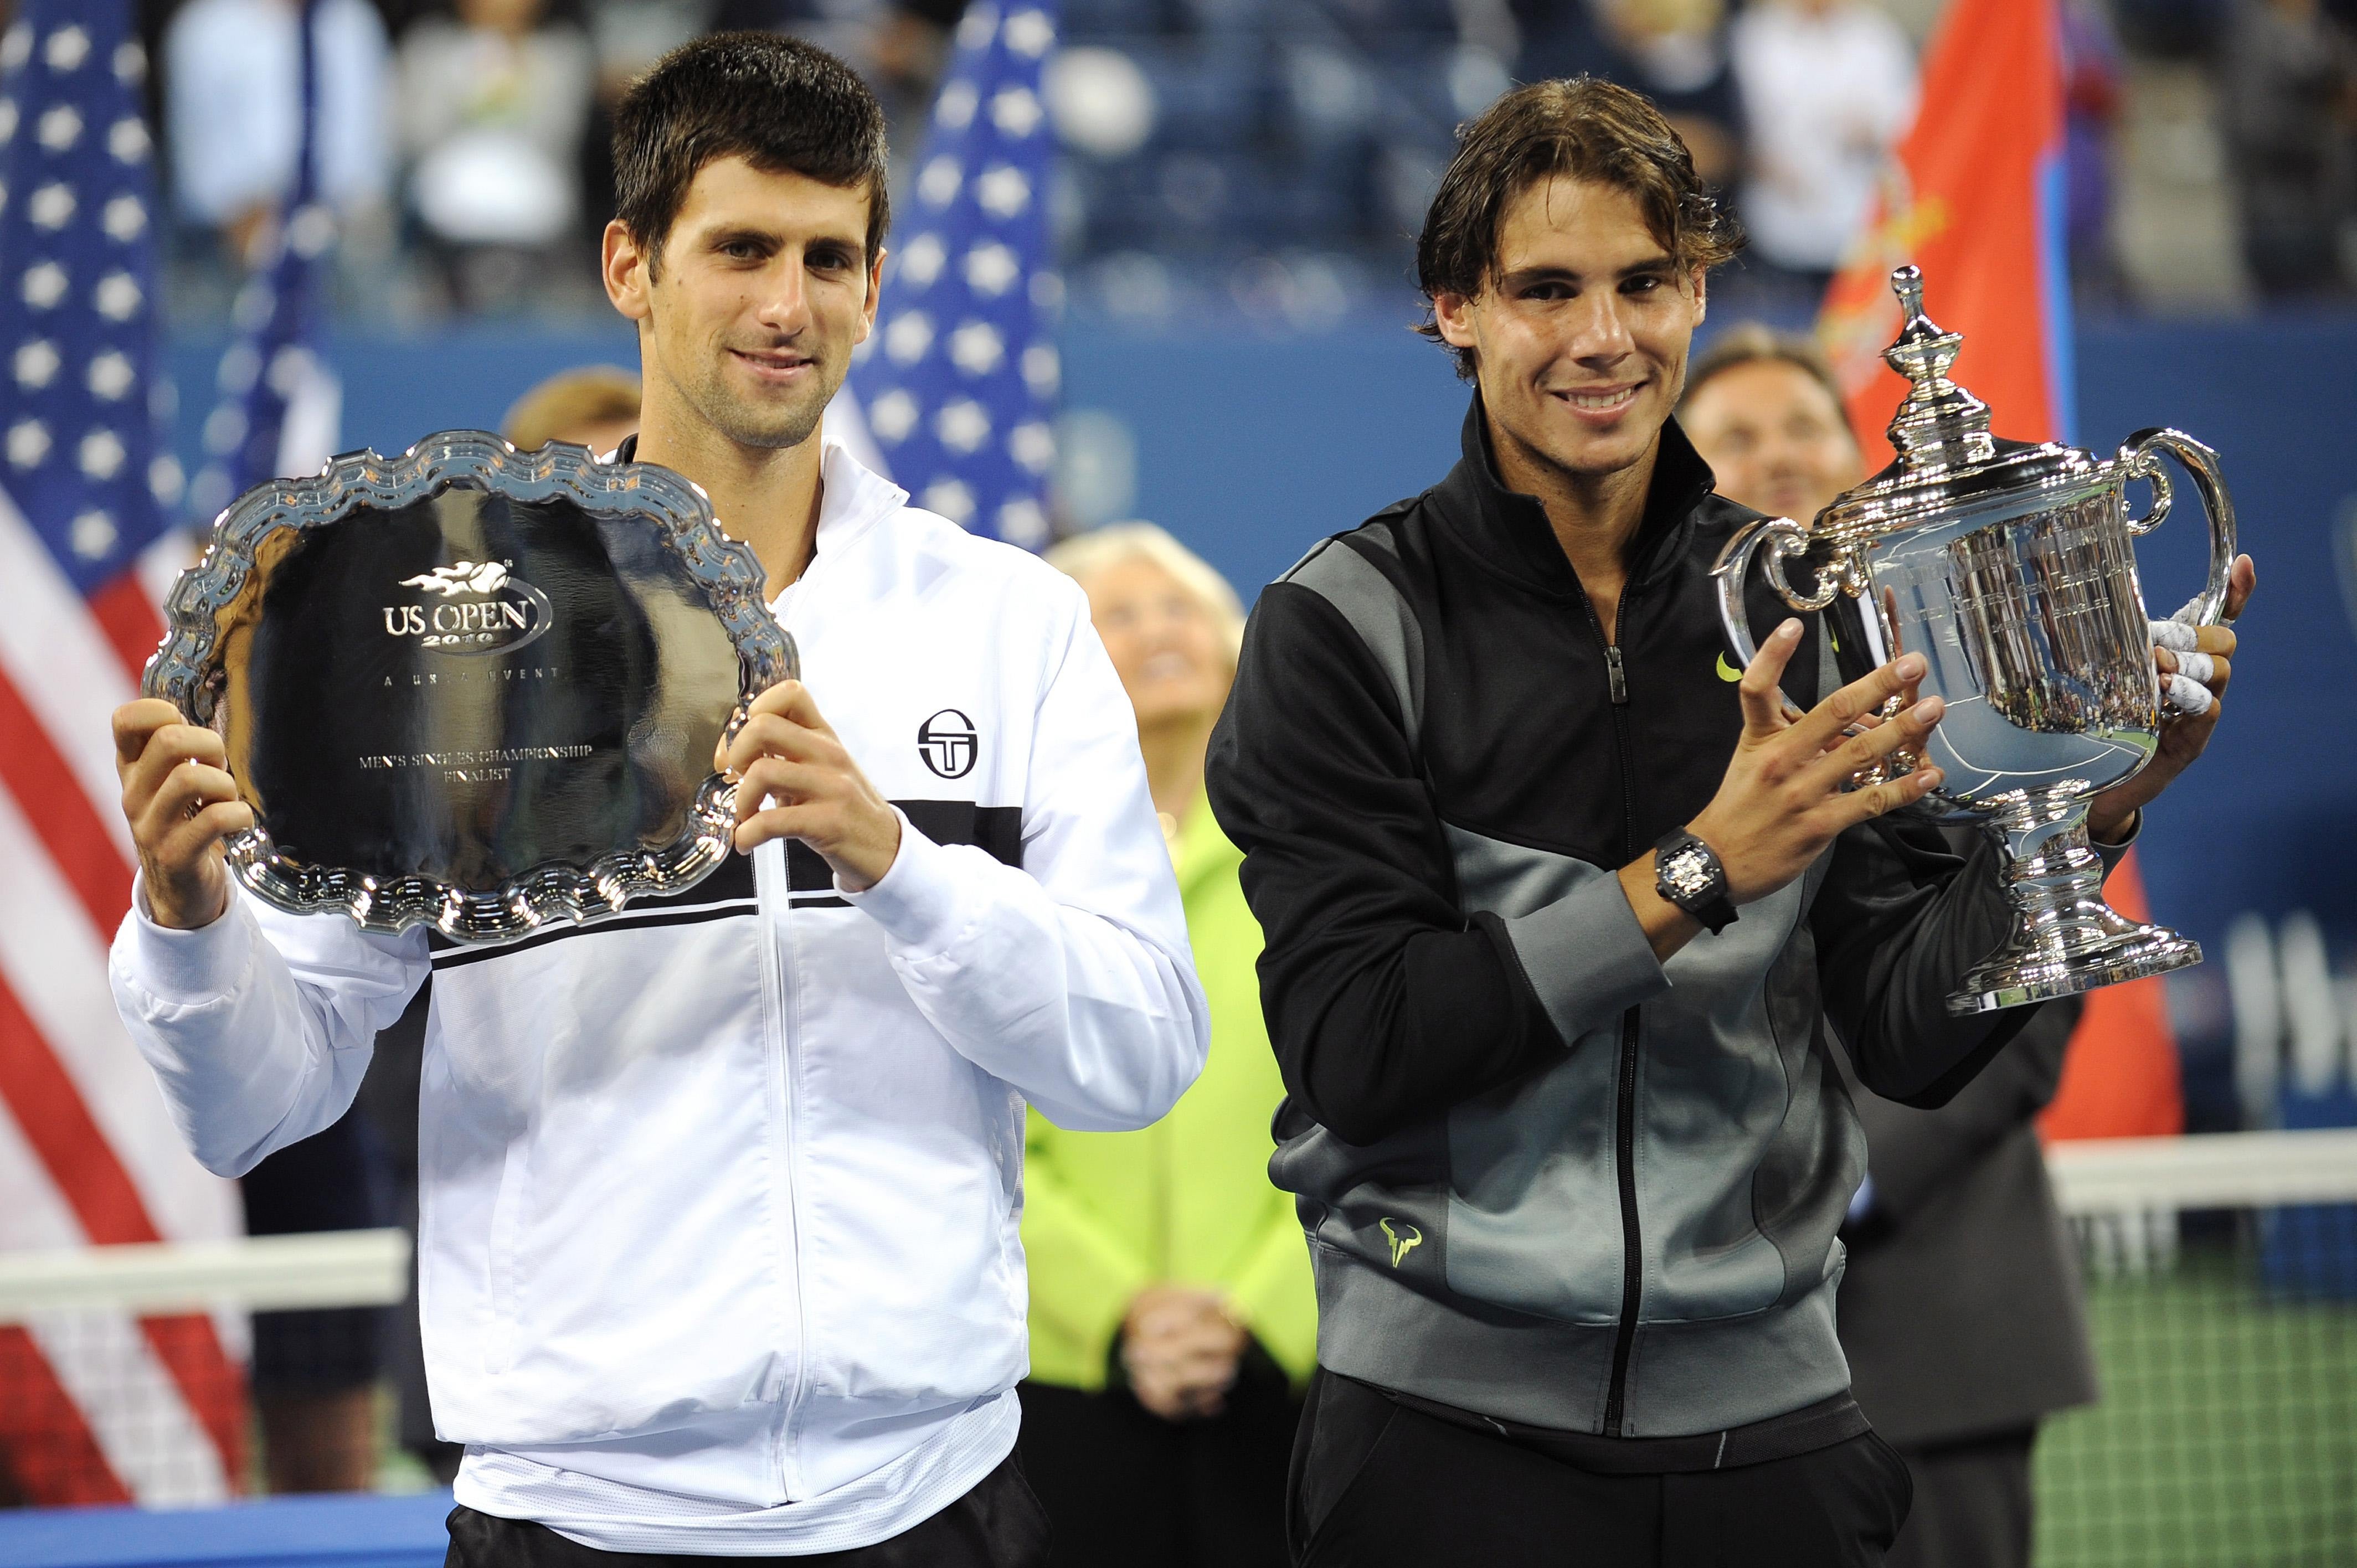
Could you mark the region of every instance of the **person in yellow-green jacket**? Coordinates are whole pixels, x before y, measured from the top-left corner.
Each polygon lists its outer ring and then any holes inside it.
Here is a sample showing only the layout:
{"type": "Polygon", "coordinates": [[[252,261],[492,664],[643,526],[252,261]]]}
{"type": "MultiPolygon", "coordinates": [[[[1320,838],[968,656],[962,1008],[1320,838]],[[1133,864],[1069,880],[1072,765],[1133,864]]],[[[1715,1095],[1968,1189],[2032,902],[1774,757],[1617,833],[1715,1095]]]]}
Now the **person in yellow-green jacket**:
{"type": "Polygon", "coordinates": [[[1213,820],[1202,791],[1205,749],[1233,676],[1244,615],[1233,589],[1209,565],[1150,523],[1111,526],[1063,542],[1047,556],[1085,588],[1096,628],[1135,707],[1151,789],[1178,872],[1198,972],[1210,1004],[1214,1041],[1204,1073],[1162,1122],[1134,1133],[1072,1133],[1029,1114],[1022,1233],[1030,1277],[1030,1379],[1022,1384],[1021,1463],[1053,1524],[1059,1568],[1247,1568],[1285,1563],[1284,1489],[1302,1391],[1315,1362],[1316,1312],[1308,1248],[1290,1197],[1268,1180],[1272,1114],[1284,1090],[1262,1018],[1255,968],[1263,939],[1237,881],[1242,857],[1213,820]]]}

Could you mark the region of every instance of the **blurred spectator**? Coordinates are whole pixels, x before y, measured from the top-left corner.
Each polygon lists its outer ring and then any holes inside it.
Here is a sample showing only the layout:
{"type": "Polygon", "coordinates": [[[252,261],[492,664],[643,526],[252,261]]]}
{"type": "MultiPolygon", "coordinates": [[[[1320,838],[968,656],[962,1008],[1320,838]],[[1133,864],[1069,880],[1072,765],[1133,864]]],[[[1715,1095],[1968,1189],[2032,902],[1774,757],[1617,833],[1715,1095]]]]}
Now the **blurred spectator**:
{"type": "Polygon", "coordinates": [[[600,76],[601,92],[609,81],[619,90],[673,48],[709,30],[721,0],[588,0],[584,12],[600,76]]]}
{"type": "Polygon", "coordinates": [[[1718,0],[1519,0],[1522,73],[1530,80],[1591,73],[1642,92],[1654,102],[1687,144],[1698,172],[1713,185],[1724,185],[1737,176],[1740,161],[1740,110],[1728,51],[1725,5],[1718,0]]]}
{"type": "Polygon", "coordinates": [[[586,233],[596,235],[613,216],[612,113],[629,85],[671,49],[705,33],[718,0],[588,0],[586,17],[595,61],[597,86],[591,112],[581,143],[580,166],[586,233]]]}
{"type": "MultiPolygon", "coordinates": [[[[173,16],[165,34],[165,105],[176,206],[184,219],[221,232],[240,264],[254,258],[256,240],[293,182],[301,143],[299,0],[192,0],[173,16]]],[[[346,214],[381,205],[387,192],[392,157],[384,89],[388,48],[383,24],[369,0],[319,0],[311,27],[317,70],[317,176],[323,198],[346,214]]]]}
{"type": "Polygon", "coordinates": [[[2313,0],[2241,0],[2227,39],[2224,92],[2227,130],[2242,209],[2244,256],[2259,289],[2269,295],[2297,295],[2334,289],[2345,281],[2343,251],[2357,242],[2350,231],[2357,206],[2357,41],[2313,0]]]}
{"type": "Polygon", "coordinates": [[[411,162],[407,197],[458,303],[470,306],[508,303],[542,280],[534,275],[580,234],[579,148],[589,114],[597,74],[587,36],[577,27],[547,19],[543,0],[456,0],[456,16],[422,19],[402,38],[397,59],[403,145],[411,162]]]}
{"type": "Polygon", "coordinates": [[[2068,258],[2074,282],[2083,293],[2108,295],[2117,292],[2116,271],[2111,252],[2110,209],[2112,199],[2111,137],[2120,114],[2123,65],[2119,46],[2105,13],[2093,0],[2062,0],[2060,13],[2065,101],[2065,231],[2068,258]]]}
{"type": "Polygon", "coordinates": [[[930,86],[942,68],[949,33],[963,15],[966,0],[718,0],[712,24],[715,30],[753,29],[783,32],[810,38],[853,61],[881,89],[899,91],[930,86]]]}
{"type": "Polygon", "coordinates": [[[1887,14],[1863,0],[1756,0],[1733,25],[1730,48],[1748,124],[1749,173],[1741,190],[1741,210],[1756,260],[1790,276],[1813,296],[1821,294],[1866,216],[1888,152],[1913,119],[1917,88],[1916,67],[1902,30],[1887,14]]]}
{"type": "MultiPolygon", "coordinates": [[[[2054,1095],[2082,1001],[2075,997],[2043,1006],[2017,1038],[1945,1107],[1925,1112],[1882,1100],[1845,1074],[1867,1142],[1867,1174],[1841,1233],[1850,1252],[1837,1303],[1837,1324],[1857,1398],[1876,1429],[1906,1457],[1915,1487],[1912,1509],[1887,1560],[1891,1568],[2028,1568],[2032,1544],[2031,1450],[2043,1417],[2095,1398],[2093,1369],[2072,1248],[2047,1177],[2033,1120],[2054,1095]]],[[[1696,360],[1678,418],[1728,499],[1766,512],[1807,520],[1864,475],[1832,371],[1812,344],[1745,325],[1724,335],[1696,360]]],[[[1968,851],[1971,834],[1958,829],[1954,847],[1968,851]]]]}
{"type": "Polygon", "coordinates": [[[1686,143],[1700,175],[1713,185],[1724,184],[1738,171],[1739,113],[1735,81],[1727,53],[1725,12],[1720,0],[1604,0],[1600,7],[1608,38],[1617,46],[1628,63],[1616,79],[1651,97],[1686,143]]]}
{"type": "Polygon", "coordinates": [[[642,386],[637,375],[611,366],[593,366],[560,372],[533,386],[507,412],[501,426],[505,439],[521,450],[534,450],[553,439],[577,443],[602,456],[615,451],[638,428],[642,386]]]}
{"type": "Polygon", "coordinates": [[[1263,941],[1237,880],[1242,856],[1214,822],[1202,791],[1205,749],[1232,680],[1244,615],[1233,591],[1213,570],[1159,529],[1127,523],[1077,536],[1048,554],[1087,590],[1093,619],[1135,711],[1149,783],[1178,869],[1194,955],[1219,1042],[1202,1076],[1160,1123],[1129,1133],[1070,1133],[1030,1115],[1022,1231],[1030,1273],[1031,1377],[1022,1386],[1021,1461],[1054,1526],[1057,1562],[1070,1568],[1280,1568],[1286,1561],[1284,1492],[1301,1389],[1315,1359],[1316,1313],[1307,1243],[1290,1198],[1269,1183],[1270,1119],[1284,1090],[1262,1018],[1255,966],[1263,941]]]}
{"type": "Polygon", "coordinates": [[[1862,464],[1835,381],[1813,343],[1778,334],[1755,323],[1741,323],[1721,334],[1695,360],[1677,417],[1713,472],[1719,493],[1766,514],[1809,521],[1841,491],[1863,478],[1862,464]]]}

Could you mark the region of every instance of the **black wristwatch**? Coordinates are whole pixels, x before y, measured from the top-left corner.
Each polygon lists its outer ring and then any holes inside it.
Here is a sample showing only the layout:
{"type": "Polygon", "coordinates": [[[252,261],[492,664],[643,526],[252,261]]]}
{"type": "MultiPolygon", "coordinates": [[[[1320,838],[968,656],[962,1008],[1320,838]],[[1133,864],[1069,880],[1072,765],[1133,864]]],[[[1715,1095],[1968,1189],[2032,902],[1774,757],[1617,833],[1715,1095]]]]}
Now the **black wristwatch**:
{"type": "Polygon", "coordinates": [[[1683,909],[1715,935],[1738,918],[1728,895],[1726,875],[1718,857],[1705,842],[1681,827],[1666,834],[1656,843],[1656,889],[1661,897],[1683,909]]]}

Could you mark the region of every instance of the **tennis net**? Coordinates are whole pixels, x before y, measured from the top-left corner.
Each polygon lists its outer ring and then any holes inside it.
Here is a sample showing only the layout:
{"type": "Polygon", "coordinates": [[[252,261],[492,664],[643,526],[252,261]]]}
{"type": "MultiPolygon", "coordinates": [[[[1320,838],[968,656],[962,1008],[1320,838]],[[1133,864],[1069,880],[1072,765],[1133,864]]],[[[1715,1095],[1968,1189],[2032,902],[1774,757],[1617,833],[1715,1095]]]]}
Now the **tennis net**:
{"type": "Polygon", "coordinates": [[[248,1377],[253,1314],[284,1313],[277,1342],[319,1337],[314,1362],[331,1364],[348,1348],[324,1341],[374,1331],[373,1315],[344,1311],[398,1303],[408,1290],[409,1245],[404,1231],[384,1230],[264,1237],[217,1242],[127,1245],[0,1253],[0,1503],[55,1505],[132,1502],[166,1506],[215,1502],[254,1488],[254,1445],[248,1377]]]}
{"type": "Polygon", "coordinates": [[[2047,1568],[2334,1568],[2357,1563],[2357,1129],[2096,1141],[2054,1145],[2048,1165],[2086,1263],[2087,1301],[2103,1389],[2099,1404],[2061,1415],[2045,1429],[2037,1449],[2038,1563],[2047,1568]]]}

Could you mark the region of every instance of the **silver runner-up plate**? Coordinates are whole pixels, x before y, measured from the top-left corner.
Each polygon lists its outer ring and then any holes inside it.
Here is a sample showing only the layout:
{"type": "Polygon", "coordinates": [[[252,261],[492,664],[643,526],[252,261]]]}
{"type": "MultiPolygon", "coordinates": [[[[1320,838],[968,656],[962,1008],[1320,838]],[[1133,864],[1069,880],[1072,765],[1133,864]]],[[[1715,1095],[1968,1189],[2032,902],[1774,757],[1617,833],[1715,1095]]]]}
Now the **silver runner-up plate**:
{"type": "Polygon", "coordinates": [[[229,768],[258,826],[227,841],[228,865],[241,884],[292,913],[343,912],[369,931],[397,932],[423,923],[458,943],[507,941],[557,921],[585,923],[617,914],[632,897],[677,893],[699,882],[731,852],[735,786],[711,771],[716,746],[759,692],[799,672],[793,642],[766,609],[763,572],[750,548],[725,537],[701,489],[658,465],[597,462],[585,447],[556,442],[527,454],[482,431],[433,434],[394,459],[367,450],[334,457],[317,478],[274,480],[249,490],[220,515],[202,559],[178,578],[167,600],[168,635],[145,671],[143,691],[224,736],[229,768]]]}

